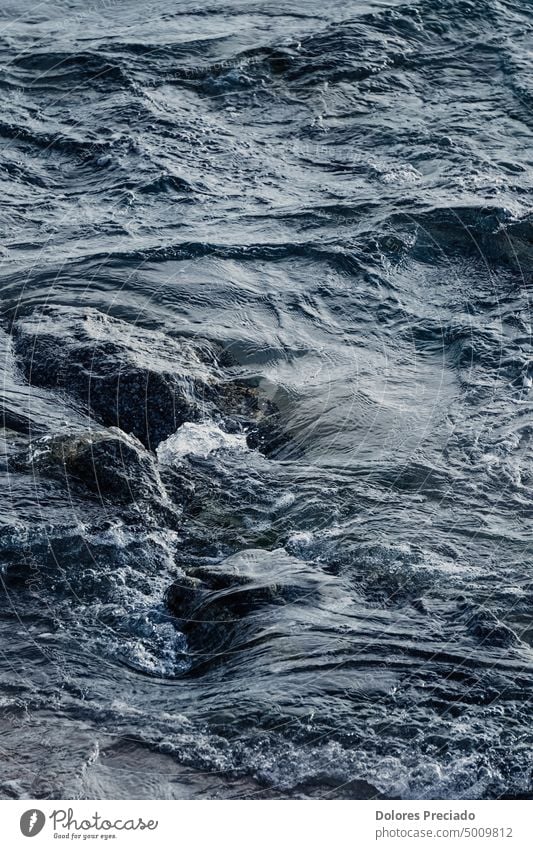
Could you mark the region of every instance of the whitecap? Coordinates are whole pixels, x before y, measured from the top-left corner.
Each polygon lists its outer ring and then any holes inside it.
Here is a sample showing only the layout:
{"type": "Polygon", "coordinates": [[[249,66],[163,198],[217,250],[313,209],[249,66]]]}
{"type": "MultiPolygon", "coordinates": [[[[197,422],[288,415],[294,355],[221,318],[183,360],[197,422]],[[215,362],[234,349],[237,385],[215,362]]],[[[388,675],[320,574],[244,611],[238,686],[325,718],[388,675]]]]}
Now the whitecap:
{"type": "Polygon", "coordinates": [[[248,451],[245,434],[228,434],[211,421],[199,423],[186,422],[172,435],[160,443],[156,450],[157,457],[160,464],[165,465],[171,465],[179,463],[181,459],[190,456],[204,458],[217,451],[221,450],[248,451]]]}

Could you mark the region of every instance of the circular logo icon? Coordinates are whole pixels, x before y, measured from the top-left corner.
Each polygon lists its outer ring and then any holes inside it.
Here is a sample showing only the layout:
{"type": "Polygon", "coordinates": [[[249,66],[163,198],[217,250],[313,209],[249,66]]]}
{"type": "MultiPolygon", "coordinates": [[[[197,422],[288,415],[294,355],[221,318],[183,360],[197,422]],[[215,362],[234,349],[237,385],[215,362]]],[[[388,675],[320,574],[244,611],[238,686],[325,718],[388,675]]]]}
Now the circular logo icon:
{"type": "Polygon", "coordinates": [[[46,818],[44,813],[37,809],[31,809],[22,814],[20,821],[20,829],[23,835],[27,837],[33,837],[40,833],[45,824],[46,818]]]}

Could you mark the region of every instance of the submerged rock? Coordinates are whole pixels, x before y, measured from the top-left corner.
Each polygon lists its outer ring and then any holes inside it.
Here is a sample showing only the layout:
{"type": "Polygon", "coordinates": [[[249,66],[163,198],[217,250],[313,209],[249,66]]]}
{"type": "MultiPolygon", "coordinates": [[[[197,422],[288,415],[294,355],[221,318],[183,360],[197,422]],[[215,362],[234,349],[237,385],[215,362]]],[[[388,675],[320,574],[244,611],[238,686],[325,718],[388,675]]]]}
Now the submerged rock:
{"type": "MultiPolygon", "coordinates": [[[[256,631],[265,625],[266,608],[288,607],[301,601],[318,600],[322,592],[330,589],[330,578],[306,563],[288,555],[283,549],[272,551],[253,549],[238,553],[217,564],[204,565],[190,569],[167,590],[167,606],[176,618],[179,626],[189,637],[189,643],[199,663],[204,664],[212,659],[221,659],[227,650],[254,638],[256,631]]],[[[289,613],[289,621],[294,621],[289,613]]]]}
{"type": "Polygon", "coordinates": [[[188,570],[186,581],[181,580],[169,589],[167,598],[170,609],[178,615],[194,606],[207,603],[213,607],[230,609],[237,614],[241,612],[245,614],[255,607],[266,604],[285,604],[316,593],[319,589],[324,576],[313,573],[305,562],[290,556],[282,549],[271,551],[252,549],[230,556],[220,563],[198,566],[188,570]]]}
{"type": "Polygon", "coordinates": [[[80,434],[68,434],[44,437],[31,444],[29,454],[15,459],[14,464],[19,468],[24,464],[34,472],[66,480],[67,484],[74,482],[81,483],[93,492],[97,493],[102,499],[124,504],[139,501],[165,501],[167,497],[153,458],[136,438],[123,433],[117,427],[108,430],[90,431],[80,434]]]}
{"type": "Polygon", "coordinates": [[[427,260],[439,256],[459,254],[476,255],[486,262],[507,264],[529,279],[533,249],[533,217],[529,214],[518,218],[507,207],[474,204],[465,206],[438,207],[418,214],[414,217],[401,214],[392,216],[395,225],[411,227],[416,222],[416,240],[410,251],[411,255],[427,260]]]}

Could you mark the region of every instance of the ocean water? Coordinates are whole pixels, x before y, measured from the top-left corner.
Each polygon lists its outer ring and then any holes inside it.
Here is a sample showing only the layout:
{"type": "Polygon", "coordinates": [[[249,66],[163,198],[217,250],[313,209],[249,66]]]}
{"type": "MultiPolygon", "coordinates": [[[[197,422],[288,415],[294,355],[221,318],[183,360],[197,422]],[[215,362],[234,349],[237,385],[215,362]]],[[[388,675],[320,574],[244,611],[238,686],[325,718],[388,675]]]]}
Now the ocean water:
{"type": "Polygon", "coordinates": [[[36,3],[18,0],[0,9],[1,354],[0,677],[0,795],[4,798],[532,798],[533,353],[531,339],[533,18],[530,0],[325,0],[314,2],[82,0],[36,3]]]}

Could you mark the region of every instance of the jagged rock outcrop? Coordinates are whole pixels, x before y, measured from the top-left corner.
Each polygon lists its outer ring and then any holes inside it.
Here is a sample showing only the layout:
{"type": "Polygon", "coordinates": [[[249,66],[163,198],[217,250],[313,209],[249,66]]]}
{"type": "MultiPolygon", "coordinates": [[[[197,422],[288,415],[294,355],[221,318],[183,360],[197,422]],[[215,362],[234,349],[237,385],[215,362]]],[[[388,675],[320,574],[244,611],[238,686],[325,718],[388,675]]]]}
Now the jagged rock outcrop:
{"type": "Polygon", "coordinates": [[[175,339],[158,331],[149,330],[90,308],[46,306],[16,321],[12,328],[15,355],[26,379],[32,385],[51,389],[76,400],[82,411],[107,427],[116,427],[138,438],[146,448],[153,450],[184,423],[211,418],[219,422],[229,431],[245,431],[252,446],[267,451],[272,434],[272,445],[279,440],[276,405],[261,397],[253,383],[234,379],[227,374],[228,355],[215,344],[201,339],[175,339]]]}
{"type": "Polygon", "coordinates": [[[135,437],[125,434],[117,428],[106,430],[87,431],[82,433],[47,436],[32,442],[28,452],[13,459],[12,464],[19,469],[25,467],[35,474],[64,479],[68,486],[81,484],[104,500],[122,504],[137,502],[165,502],[167,498],[154,458],[135,437]]]}

